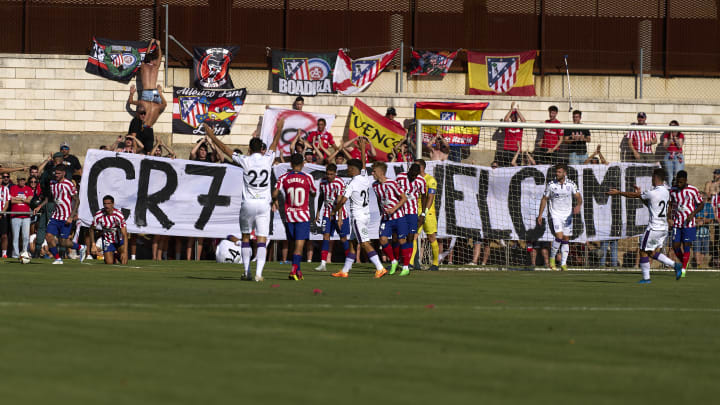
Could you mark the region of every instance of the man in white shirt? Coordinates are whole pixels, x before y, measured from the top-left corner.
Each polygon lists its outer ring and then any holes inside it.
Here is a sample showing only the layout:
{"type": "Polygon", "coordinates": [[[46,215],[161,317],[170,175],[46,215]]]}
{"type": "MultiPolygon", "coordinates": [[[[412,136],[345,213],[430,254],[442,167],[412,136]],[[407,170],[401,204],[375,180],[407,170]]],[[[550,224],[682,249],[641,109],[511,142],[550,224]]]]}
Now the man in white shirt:
{"type": "Polygon", "coordinates": [[[252,254],[252,249],[250,241],[253,230],[257,239],[256,270],[254,280],[258,282],[263,281],[262,273],[267,256],[266,242],[269,235],[271,215],[271,176],[274,159],[274,152],[278,144],[284,123],[284,118],[277,121],[275,137],[266,152],[262,154],[263,144],[261,138],[252,138],[249,145],[250,155],[241,155],[235,152],[216,137],[211,127],[204,123],[207,135],[224,154],[229,157],[243,169],[243,199],[240,214],[240,226],[242,234],[241,250],[245,273],[242,278],[250,281],[250,261],[252,254]]]}
{"type": "Polygon", "coordinates": [[[567,177],[567,165],[561,164],[556,166],[556,178],[548,183],[544,194],[541,201],[537,222],[539,225],[543,225],[543,216],[546,205],[549,203],[549,217],[555,238],[552,244],[550,260],[550,268],[557,271],[556,262],[556,256],[559,249],[561,253],[561,270],[567,270],[567,261],[569,250],[569,239],[572,234],[572,214],[579,214],[582,203],[582,197],[575,183],[567,177]],[[573,198],[576,202],[576,206],[572,208],[573,198]]]}
{"type": "Polygon", "coordinates": [[[622,192],[616,189],[610,189],[607,194],[614,195],[621,195],[627,198],[640,198],[648,208],[650,220],[647,228],[640,242],[640,266],[643,278],[637,283],[644,284],[650,284],[650,256],[666,265],[674,268],[677,281],[682,275],[682,263],[674,262],[669,258],[661,253],[668,233],[668,226],[667,217],[670,194],[668,189],[664,182],[666,174],[663,168],[653,170],[652,183],[653,187],[643,192],[636,185],[633,192],[622,192]]]}

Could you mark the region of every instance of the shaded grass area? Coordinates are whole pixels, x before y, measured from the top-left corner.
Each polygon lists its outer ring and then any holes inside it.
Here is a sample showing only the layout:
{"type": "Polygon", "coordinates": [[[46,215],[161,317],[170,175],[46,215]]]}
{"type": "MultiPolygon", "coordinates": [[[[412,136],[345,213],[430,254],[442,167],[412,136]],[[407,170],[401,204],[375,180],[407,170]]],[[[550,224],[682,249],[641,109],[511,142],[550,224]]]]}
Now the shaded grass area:
{"type": "Polygon", "coordinates": [[[652,285],[635,285],[639,275],[626,273],[470,272],[416,272],[405,278],[395,276],[373,281],[370,268],[355,269],[348,280],[306,270],[304,282],[286,281],[287,266],[270,265],[263,283],[240,281],[240,268],[206,262],[133,262],[126,267],[68,262],[61,267],[37,260],[27,266],[8,261],[0,265],[0,396],[6,404],[45,403],[175,404],[180,403],[391,403],[396,404],[485,402],[495,404],[526,403],[712,403],[717,402],[720,352],[720,273],[691,274],[677,283],[671,273],[654,273],[652,285]]]}

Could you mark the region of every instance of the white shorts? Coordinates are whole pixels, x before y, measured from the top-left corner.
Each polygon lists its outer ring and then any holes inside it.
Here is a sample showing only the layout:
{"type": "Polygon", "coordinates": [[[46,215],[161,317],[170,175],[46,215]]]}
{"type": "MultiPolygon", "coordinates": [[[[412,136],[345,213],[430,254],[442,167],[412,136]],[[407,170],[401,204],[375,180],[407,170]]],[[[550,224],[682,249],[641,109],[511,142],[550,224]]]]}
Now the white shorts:
{"type": "Polygon", "coordinates": [[[556,234],[560,232],[565,236],[572,236],[573,230],[572,215],[565,218],[558,216],[552,216],[552,223],[553,229],[556,234]]]}
{"type": "Polygon", "coordinates": [[[649,251],[653,251],[659,248],[663,248],[668,234],[667,230],[655,230],[647,229],[644,233],[640,238],[640,250],[645,252],[649,251]]]}
{"type": "Polygon", "coordinates": [[[351,220],[351,233],[358,243],[370,242],[369,226],[370,220],[370,216],[360,216],[358,217],[353,217],[351,220]]]}
{"type": "Polygon", "coordinates": [[[256,201],[248,200],[243,202],[240,214],[240,226],[242,234],[250,234],[254,229],[256,237],[268,237],[269,233],[271,214],[271,206],[267,201],[261,200],[256,201]]]}

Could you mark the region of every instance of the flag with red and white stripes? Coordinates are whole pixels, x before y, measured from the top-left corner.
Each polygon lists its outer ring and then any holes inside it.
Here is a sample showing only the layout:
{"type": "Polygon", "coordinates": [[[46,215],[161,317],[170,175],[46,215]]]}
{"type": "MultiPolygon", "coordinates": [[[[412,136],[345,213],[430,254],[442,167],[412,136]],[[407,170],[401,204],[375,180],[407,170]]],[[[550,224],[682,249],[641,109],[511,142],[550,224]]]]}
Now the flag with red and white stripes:
{"type": "Polygon", "coordinates": [[[200,97],[179,97],[180,111],[181,120],[194,128],[197,128],[199,124],[197,117],[198,116],[206,113],[206,108],[205,104],[200,103],[200,97]]]}
{"type": "Polygon", "coordinates": [[[350,95],[359,93],[365,90],[377,77],[392,60],[399,50],[397,49],[382,54],[356,59],[350,59],[342,49],[339,49],[333,77],[333,86],[336,91],[342,94],[350,95]]]}
{"type": "Polygon", "coordinates": [[[698,189],[692,185],[688,185],[682,189],[678,188],[672,188],[670,194],[670,202],[673,207],[673,227],[678,228],[695,228],[695,217],[690,218],[690,214],[703,202],[702,198],[698,189]]]}
{"type": "Polygon", "coordinates": [[[491,88],[498,93],[505,93],[511,89],[517,81],[518,63],[518,58],[509,58],[505,62],[506,66],[502,70],[493,72],[495,76],[490,75],[489,83],[491,88]]]}

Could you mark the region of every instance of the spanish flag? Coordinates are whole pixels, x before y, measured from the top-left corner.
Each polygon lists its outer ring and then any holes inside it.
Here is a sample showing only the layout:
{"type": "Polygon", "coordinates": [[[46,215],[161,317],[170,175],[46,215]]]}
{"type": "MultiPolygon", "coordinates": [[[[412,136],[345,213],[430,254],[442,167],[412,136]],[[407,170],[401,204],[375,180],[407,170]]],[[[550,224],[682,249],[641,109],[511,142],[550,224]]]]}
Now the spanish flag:
{"type": "Polygon", "coordinates": [[[467,51],[469,78],[469,94],[490,95],[535,96],[533,72],[535,59],[537,52],[533,50],[519,53],[483,53],[467,51]]]}
{"type": "Polygon", "coordinates": [[[387,118],[374,110],[358,99],[356,98],[355,103],[350,114],[348,126],[349,127],[348,138],[353,139],[360,136],[367,137],[375,148],[377,153],[375,159],[379,161],[388,161],[388,155],[396,145],[404,140],[406,132],[402,125],[398,122],[387,118]]]}
{"type": "MultiPolygon", "coordinates": [[[[415,107],[415,119],[443,120],[454,121],[458,120],[463,121],[481,121],[483,113],[490,103],[485,102],[471,103],[441,102],[416,102],[415,107]]],[[[433,143],[436,136],[441,135],[447,141],[450,146],[473,146],[478,144],[480,128],[476,127],[442,126],[422,126],[423,143],[428,144],[433,143]]]]}

